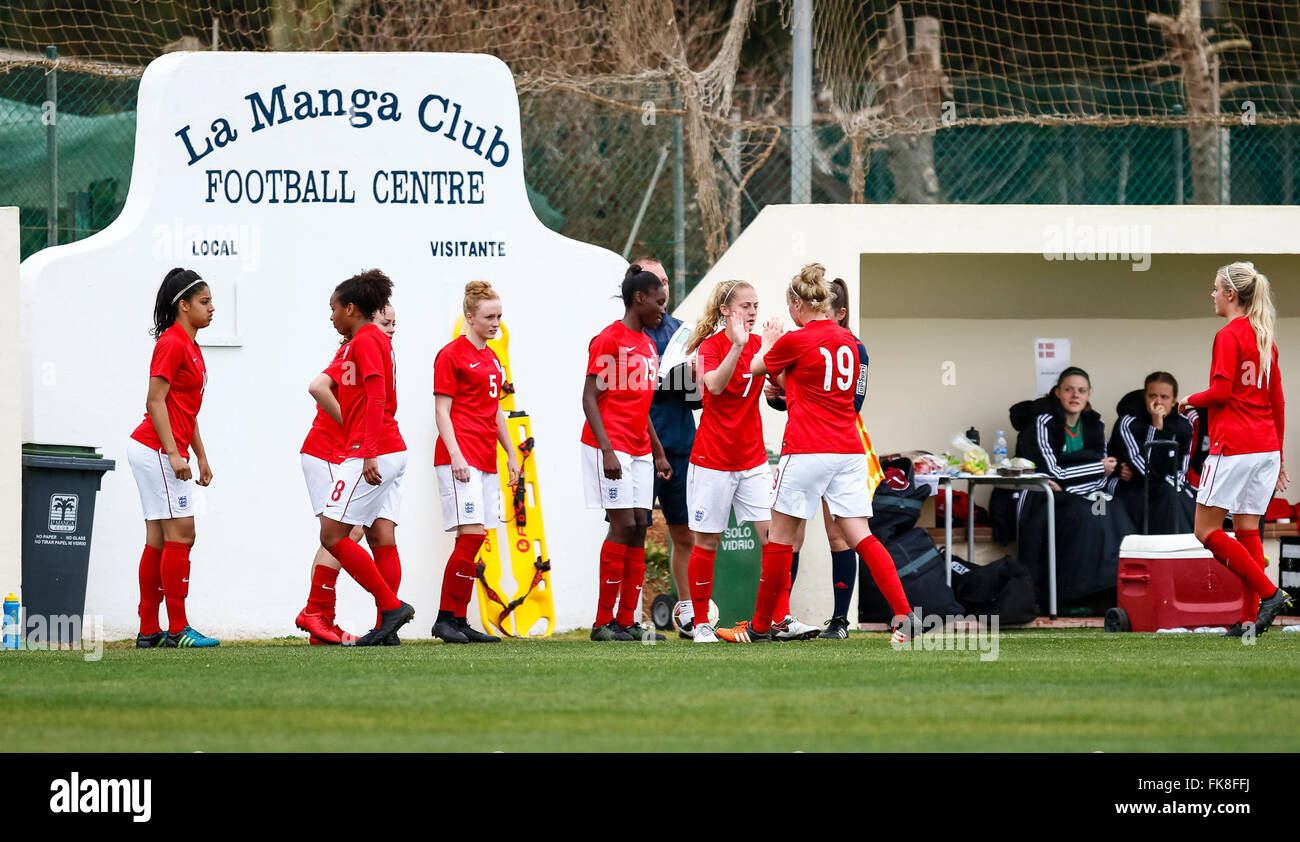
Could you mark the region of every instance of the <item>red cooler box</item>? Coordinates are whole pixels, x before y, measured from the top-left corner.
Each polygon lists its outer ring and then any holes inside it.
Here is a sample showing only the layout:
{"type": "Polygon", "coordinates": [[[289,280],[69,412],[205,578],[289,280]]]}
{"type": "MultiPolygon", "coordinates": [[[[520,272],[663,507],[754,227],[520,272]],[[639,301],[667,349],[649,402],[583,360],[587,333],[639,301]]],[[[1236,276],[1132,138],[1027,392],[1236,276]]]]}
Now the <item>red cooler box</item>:
{"type": "Polygon", "coordinates": [[[1120,551],[1118,578],[1118,608],[1106,614],[1107,631],[1153,632],[1160,629],[1208,626],[1229,626],[1237,621],[1243,597],[1241,580],[1215,560],[1192,534],[1150,536],[1130,535],[1123,540],[1120,551]]]}

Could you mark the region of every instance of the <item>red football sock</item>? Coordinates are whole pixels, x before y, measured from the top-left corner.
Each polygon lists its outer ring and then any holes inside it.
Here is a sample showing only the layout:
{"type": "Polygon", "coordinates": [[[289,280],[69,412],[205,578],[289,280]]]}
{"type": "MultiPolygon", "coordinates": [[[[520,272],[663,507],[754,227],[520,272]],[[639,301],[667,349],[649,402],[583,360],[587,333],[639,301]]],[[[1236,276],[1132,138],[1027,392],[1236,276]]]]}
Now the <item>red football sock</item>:
{"type": "Polygon", "coordinates": [[[486,538],[486,534],[461,534],[456,537],[453,550],[447,562],[442,583],[440,610],[451,611],[454,617],[466,617],[468,606],[473,594],[474,583],[476,576],[476,555],[486,538]]]}
{"type": "Polygon", "coordinates": [[[338,541],[330,551],[352,578],[374,597],[377,608],[381,611],[390,610],[400,607],[401,603],[388,586],[370,555],[350,538],[344,537],[338,541]]]}
{"type": "Polygon", "coordinates": [[[614,620],[615,605],[617,601],[623,576],[624,558],[629,547],[606,540],[602,545],[599,564],[598,606],[594,628],[605,625],[614,620]]]}
{"type": "Polygon", "coordinates": [[[1204,542],[1204,546],[1211,551],[1213,555],[1231,571],[1237,575],[1256,592],[1264,596],[1270,596],[1275,592],[1276,588],[1242,543],[1232,538],[1223,529],[1217,529],[1208,536],[1204,542]]]}
{"type": "Polygon", "coordinates": [[[181,633],[188,624],[185,609],[185,600],[188,594],[190,566],[190,546],[174,542],[165,542],[161,555],[160,570],[169,623],[168,631],[173,634],[181,633]]]}
{"type": "Polygon", "coordinates": [[[755,632],[763,633],[770,630],[773,617],[773,611],[782,592],[787,591],[790,587],[793,550],[791,545],[770,542],[763,547],[761,572],[755,606],[755,611],[751,623],[755,632]]]}
{"type": "MultiPolygon", "coordinates": [[[[1262,569],[1266,568],[1266,561],[1264,557],[1259,529],[1250,530],[1240,529],[1234,531],[1237,540],[1246,548],[1254,562],[1262,569]]],[[[1261,596],[1247,583],[1243,581],[1243,592],[1242,609],[1240,613],[1238,623],[1254,623],[1257,619],[1258,607],[1261,596]]]]}
{"type": "Polygon", "coordinates": [[[911,608],[897,573],[896,567],[891,556],[875,536],[870,535],[858,544],[855,550],[867,565],[876,585],[889,604],[895,616],[905,616],[910,612],[911,608]]]}
{"type": "MultiPolygon", "coordinates": [[[[398,594],[401,578],[401,570],[400,559],[396,545],[385,545],[372,548],[375,564],[385,582],[394,595],[398,594]]],[[[377,615],[376,628],[380,623],[382,618],[377,615]]]]}
{"type": "Polygon", "coordinates": [[[147,635],[157,634],[161,629],[159,623],[159,609],[164,597],[161,569],[162,550],[145,545],[139,567],[140,602],[137,609],[140,621],[140,634],[147,635]]]}
{"type": "Polygon", "coordinates": [[[336,598],[335,589],[337,581],[338,570],[323,564],[314,564],[312,572],[312,579],[307,606],[312,609],[314,613],[322,614],[332,620],[335,616],[336,598]]]}
{"type": "Polygon", "coordinates": [[[695,622],[708,622],[709,612],[709,605],[711,598],[716,550],[704,550],[697,544],[692,550],[688,563],[689,590],[694,612],[695,622]]]}
{"type": "Polygon", "coordinates": [[[793,578],[792,576],[787,579],[787,585],[778,595],[772,611],[772,622],[778,622],[782,620],[791,613],[790,606],[790,599],[793,583],[793,578]]]}
{"type": "Polygon", "coordinates": [[[626,628],[638,621],[636,614],[645,576],[645,546],[628,546],[624,558],[623,578],[620,586],[619,603],[616,618],[617,623],[626,628]]]}

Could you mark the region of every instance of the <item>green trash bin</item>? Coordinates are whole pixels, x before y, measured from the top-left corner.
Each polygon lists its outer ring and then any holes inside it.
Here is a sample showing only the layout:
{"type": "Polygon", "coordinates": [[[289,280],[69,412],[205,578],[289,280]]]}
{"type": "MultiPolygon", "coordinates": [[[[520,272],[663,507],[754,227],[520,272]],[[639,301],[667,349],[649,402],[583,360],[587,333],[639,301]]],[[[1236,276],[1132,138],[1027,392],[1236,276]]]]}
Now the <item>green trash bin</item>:
{"type": "MultiPolygon", "coordinates": [[[[738,622],[751,619],[753,615],[762,563],[762,546],[752,524],[736,525],[734,511],[729,517],[727,529],[719,541],[714,570],[713,598],[719,608],[719,627],[728,627],[738,622]]],[[[769,452],[769,466],[774,467],[780,458],[769,452]]]]}
{"type": "Polygon", "coordinates": [[[728,528],[720,539],[715,561],[713,597],[719,608],[719,627],[729,627],[740,621],[752,619],[762,563],[762,548],[752,524],[736,525],[734,513],[730,516],[728,528]]]}
{"type": "Polygon", "coordinates": [[[46,628],[52,638],[42,643],[76,643],[80,640],[53,640],[54,636],[79,632],[85,601],[90,545],[96,496],[104,473],[115,468],[114,460],[105,459],[91,447],[24,444],[22,450],[22,490],[23,494],[22,533],[22,585],[24,609],[28,628],[46,628]]]}

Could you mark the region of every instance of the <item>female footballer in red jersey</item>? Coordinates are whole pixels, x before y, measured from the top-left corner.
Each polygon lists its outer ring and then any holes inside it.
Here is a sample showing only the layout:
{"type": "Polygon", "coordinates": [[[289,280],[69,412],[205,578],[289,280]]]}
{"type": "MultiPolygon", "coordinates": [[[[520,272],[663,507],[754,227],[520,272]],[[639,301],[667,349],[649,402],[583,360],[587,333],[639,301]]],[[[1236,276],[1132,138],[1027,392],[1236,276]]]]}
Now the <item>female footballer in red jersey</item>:
{"type": "Polygon", "coordinates": [[[342,568],[373,596],[379,613],[377,627],[354,642],[359,646],[381,645],[415,614],[412,606],[399,600],[381,569],[387,566],[394,581],[400,580],[400,565],[394,533],[401,500],[400,491],[406,464],[406,448],[395,419],[397,403],[391,342],[374,322],[376,316],[388,303],[393,286],[389,278],[378,270],[369,270],[340,283],[330,299],[332,324],[348,341],[342,357],[338,396],[342,417],[343,460],[337,468],[335,481],[321,518],[321,543],[340,563],[342,568]],[[354,525],[362,525],[375,559],[348,537],[354,525]]]}
{"type": "Polygon", "coordinates": [[[727,527],[729,515],[734,511],[737,523],[751,522],[761,544],[766,544],[770,519],[771,475],[768,467],[758,403],[764,378],[752,375],[750,365],[761,344],[760,337],[751,333],[757,319],[758,293],[745,281],[718,282],[711,293],[702,316],[687,343],[687,352],[696,352],[698,374],[704,386],[702,414],[690,457],[687,481],[688,518],[695,538],[687,569],[695,619],[692,637],[696,643],[717,643],[716,631],[708,621],[715,559],[719,538],[727,527]],[[715,331],[720,321],[724,329],[715,331]]]}
{"type": "Polygon", "coordinates": [[[755,377],[770,375],[783,385],[788,395],[788,416],[773,497],[769,542],[763,549],[763,561],[754,617],[748,624],[716,632],[724,640],[744,643],[773,640],[772,615],[781,592],[789,587],[793,545],[801,523],[813,517],[823,496],[848,542],[856,548],[899,620],[894,629],[893,642],[903,642],[920,632],[920,622],[908,604],[891,557],[867,527],[871,510],[868,458],[855,421],[854,394],[859,375],[857,342],[851,333],[828,318],[831,292],[821,264],[806,265],[790,284],[787,295],[791,318],[801,329],[781,335],[778,330],[764,330],[762,344],[750,367],[755,377]]]}
{"type": "Polygon", "coordinates": [[[145,418],[132,434],[127,446],[128,459],[140,493],[146,528],[146,544],[139,566],[140,601],[138,609],[140,624],[136,648],[171,647],[213,647],[220,641],[201,634],[189,626],[184,606],[189,587],[190,551],[195,539],[192,482],[206,487],[213,478],[196,422],[208,378],[203,356],[195,340],[197,331],[211,324],[214,312],[210,289],[196,272],[175,267],[165,277],[156,296],[153,334],[156,340],[152,355],[145,418]],[[164,634],[159,623],[159,606],[166,601],[169,627],[164,634]],[[197,462],[198,478],[193,480],[188,455],[192,445],[197,462]]]}
{"type": "Polygon", "coordinates": [[[598,611],[590,638],[595,641],[646,639],[663,640],[663,636],[643,628],[635,616],[645,573],[645,532],[649,522],[655,473],[667,480],[672,471],[648,415],[658,378],[658,357],[653,343],[642,329],[656,327],[664,317],[667,295],[658,277],[634,264],[622,282],[621,293],[626,313],[591,339],[582,402],[586,420],[582,433],[582,470],[587,507],[604,507],[610,525],[600,554],[598,611]]]}
{"type": "MultiPolygon", "coordinates": [[[[342,359],[347,350],[348,339],[343,338],[328,368],[313,379],[307,390],[318,403],[316,416],[300,451],[302,467],[313,511],[319,519],[335,483],[335,469],[343,461],[342,418],[337,391],[341,376],[342,359]]],[[[312,568],[311,587],[307,604],[294,621],[298,628],[309,633],[311,644],[350,644],[356,637],[338,627],[335,621],[336,585],[340,564],[324,547],[318,547],[312,568]]],[[[391,341],[395,333],[395,309],[390,305],[379,312],[375,322],[391,341]]],[[[396,571],[398,582],[391,578],[393,571],[380,567],[381,573],[395,593],[400,579],[400,566],[396,571]]],[[[366,532],[360,525],[354,527],[348,537],[358,544],[366,532]]],[[[385,644],[392,645],[400,642],[395,633],[385,640],[385,644]]]]}
{"type": "Polygon", "coordinates": [[[1210,455],[1206,459],[1198,493],[1194,527],[1196,536],[1219,561],[1243,580],[1248,603],[1261,596],[1253,629],[1248,615],[1224,635],[1236,637],[1264,632],[1279,612],[1292,604],[1289,593],[1273,585],[1264,572],[1265,564],[1258,526],[1272,495],[1285,489],[1289,481],[1281,458],[1285,406],[1274,336],[1276,315],[1268,279],[1249,262],[1237,262],[1218,269],[1212,293],[1216,315],[1228,318],[1228,324],[1217,332],[1213,345],[1210,389],[1186,398],[1179,411],[1189,406],[1209,408],[1210,455]],[[1221,529],[1226,515],[1232,513],[1235,539],[1221,529]]]}
{"type": "MultiPolygon", "coordinates": [[[[816,636],[825,639],[848,639],[848,611],[855,584],[857,563],[856,553],[846,540],[842,530],[830,513],[827,501],[823,498],[821,505],[824,523],[831,552],[833,596],[833,612],[825,631],[816,636]]],[[[854,336],[859,357],[858,377],[854,395],[854,405],[858,431],[868,456],[868,464],[871,480],[869,491],[873,492],[881,474],[878,460],[871,446],[861,414],[866,392],[868,359],[864,344],[854,336]]],[[[779,595],[773,613],[774,637],[778,640],[802,639],[814,635],[807,633],[816,629],[801,622],[790,614],[790,587],[779,595]]],[[[839,326],[852,332],[848,317],[848,291],[846,282],[839,277],[830,281],[831,297],[830,316],[839,326]]],[[[769,405],[782,412],[787,408],[784,392],[769,381],[765,389],[769,405]]],[[[791,576],[791,588],[798,571],[799,553],[804,540],[805,522],[800,525],[794,546],[791,576]]]]}
{"type": "Polygon", "coordinates": [[[431,634],[449,643],[497,643],[501,639],[472,629],[466,617],[476,574],[476,556],[489,526],[496,529],[503,513],[497,465],[497,443],[506,451],[510,486],[519,480],[519,464],[500,404],[505,373],[497,356],[486,344],[499,333],[502,307],[498,293],[486,281],[467,282],[463,305],[465,333],[438,351],[434,368],[435,411],[439,434],[435,450],[435,467],[442,506],[444,529],[458,533],[445,569],[439,611],[431,634]]]}

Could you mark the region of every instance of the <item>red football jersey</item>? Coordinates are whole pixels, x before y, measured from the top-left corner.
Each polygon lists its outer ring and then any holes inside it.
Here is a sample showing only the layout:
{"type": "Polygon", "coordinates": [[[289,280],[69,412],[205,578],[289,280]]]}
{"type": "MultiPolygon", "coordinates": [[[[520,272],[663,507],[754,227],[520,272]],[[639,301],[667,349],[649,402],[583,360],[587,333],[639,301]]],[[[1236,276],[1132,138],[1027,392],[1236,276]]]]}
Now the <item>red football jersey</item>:
{"type": "MultiPolygon", "coordinates": [[[[658,380],[658,356],[653,342],[645,333],[631,331],[619,319],[603,330],[589,343],[589,362],[586,373],[598,377],[597,406],[609,440],[614,450],[636,456],[648,454],[652,451],[649,435],[649,409],[658,380]]],[[[589,425],[585,422],[580,441],[592,447],[599,447],[589,425]]]]}
{"type": "Polygon", "coordinates": [[[751,335],[742,350],[735,369],[723,392],[714,396],[703,384],[704,376],[717,368],[731,350],[732,343],[725,330],[706,339],[697,349],[697,368],[700,381],[703,409],[690,458],[690,463],[715,470],[741,471],[767,464],[758,402],[762,394],[764,377],[755,378],[750,371],[751,362],[761,345],[760,336],[751,335]]]}
{"type": "MultiPolygon", "coordinates": [[[[180,455],[188,460],[189,448],[207,381],[206,367],[201,350],[179,324],[174,324],[157,339],[153,351],[149,377],[163,377],[169,382],[169,390],[165,400],[172,434],[180,455]]],[[[131,435],[133,439],[155,450],[162,450],[162,445],[154,428],[150,414],[146,411],[144,419],[131,435]]]]}
{"type": "MultiPolygon", "coordinates": [[[[318,405],[312,426],[301,448],[301,453],[316,457],[334,464],[340,464],[343,460],[344,445],[342,428],[318,405]]],[[[331,390],[337,400],[342,367],[342,360],[347,351],[347,343],[339,347],[330,364],[323,372],[332,379],[331,390]]]]}
{"type": "Polygon", "coordinates": [[[859,377],[858,342],[852,333],[827,319],[818,319],[782,336],[766,354],[765,361],[770,377],[785,372],[785,387],[787,398],[787,421],[783,436],[782,453],[864,453],[863,443],[857,432],[854,398],[859,377]]]}
{"type": "Polygon", "coordinates": [[[343,418],[344,458],[357,457],[367,458],[406,450],[395,417],[397,402],[392,347],[389,339],[376,325],[368,324],[361,327],[347,345],[340,361],[339,397],[343,418]],[[380,429],[375,431],[368,426],[365,416],[366,400],[365,382],[374,377],[381,378],[383,399],[380,429]]]}
{"type": "Polygon", "coordinates": [[[1276,343],[1273,347],[1269,382],[1261,382],[1260,359],[1256,337],[1248,318],[1243,316],[1232,320],[1216,333],[1212,354],[1211,383],[1218,377],[1226,377],[1231,385],[1231,399],[1225,404],[1214,407],[1210,414],[1209,430],[1211,442],[1211,453],[1228,455],[1280,451],[1269,388],[1274,381],[1280,386],[1281,380],[1276,343]]]}
{"type": "MultiPolygon", "coordinates": [[[[477,349],[467,337],[461,336],[442,348],[436,357],[434,371],[434,393],[452,397],[450,417],[458,447],[467,463],[478,470],[491,473],[497,473],[497,415],[505,371],[491,348],[477,349]]],[[[435,449],[435,465],[450,465],[450,454],[440,434],[435,449]]]]}

